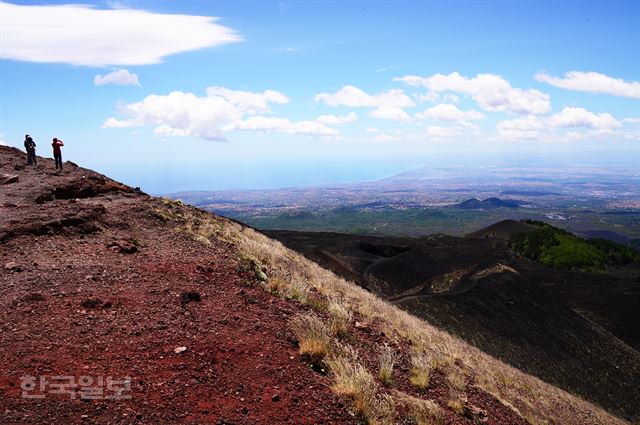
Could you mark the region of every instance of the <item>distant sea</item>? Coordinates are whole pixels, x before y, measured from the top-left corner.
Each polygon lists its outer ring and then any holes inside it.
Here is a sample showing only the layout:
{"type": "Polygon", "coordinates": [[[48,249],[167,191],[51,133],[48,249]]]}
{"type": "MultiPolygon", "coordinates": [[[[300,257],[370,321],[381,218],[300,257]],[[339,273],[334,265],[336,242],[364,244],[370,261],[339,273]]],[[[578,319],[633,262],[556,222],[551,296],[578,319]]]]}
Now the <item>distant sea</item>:
{"type": "Polygon", "coordinates": [[[134,187],[139,187],[146,192],[155,195],[167,194],[184,191],[247,190],[259,190],[326,185],[377,180],[422,167],[444,168],[453,167],[504,167],[529,169],[536,168],[559,167],[566,170],[574,167],[597,166],[629,167],[640,171],[640,156],[637,151],[627,155],[606,152],[570,153],[563,152],[553,156],[529,155],[499,155],[493,154],[459,155],[441,155],[403,160],[391,159],[336,161],[311,161],[287,162],[281,161],[207,162],[203,161],[185,164],[168,161],[164,164],[142,164],[133,168],[108,164],[103,167],[95,167],[98,171],[134,187]]]}
{"type": "Polygon", "coordinates": [[[140,166],[135,169],[111,167],[99,171],[133,187],[139,187],[148,194],[157,195],[186,191],[240,190],[245,189],[259,190],[322,185],[377,180],[423,166],[425,162],[348,161],[344,162],[300,163],[256,163],[212,164],[192,164],[186,165],[174,164],[162,166],[140,166]]]}

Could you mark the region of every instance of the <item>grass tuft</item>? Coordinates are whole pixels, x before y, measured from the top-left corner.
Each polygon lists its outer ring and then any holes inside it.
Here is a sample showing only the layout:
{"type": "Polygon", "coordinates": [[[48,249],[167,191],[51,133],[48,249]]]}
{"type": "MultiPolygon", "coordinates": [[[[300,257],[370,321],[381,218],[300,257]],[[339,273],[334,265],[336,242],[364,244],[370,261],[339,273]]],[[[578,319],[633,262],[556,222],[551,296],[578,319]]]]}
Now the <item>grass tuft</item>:
{"type": "Polygon", "coordinates": [[[359,362],[354,350],[349,347],[344,347],[341,354],[327,358],[326,362],[329,368],[334,381],[332,388],[335,393],[350,398],[353,404],[353,409],[355,413],[365,418],[373,416],[373,403],[378,390],[375,380],[366,368],[359,362]]]}
{"type": "Polygon", "coordinates": [[[384,344],[380,349],[379,366],[379,379],[385,384],[390,384],[393,378],[393,373],[396,360],[396,354],[394,350],[388,344],[384,344]]]}
{"type": "Polygon", "coordinates": [[[331,349],[331,342],[332,340],[327,328],[319,317],[313,314],[305,314],[294,317],[290,322],[290,326],[294,334],[298,340],[299,347],[301,355],[309,357],[312,363],[316,364],[322,361],[329,353],[331,349]]]}
{"type": "Polygon", "coordinates": [[[428,387],[429,385],[432,368],[431,364],[429,360],[426,356],[422,354],[412,356],[412,365],[411,370],[410,381],[412,385],[419,389],[423,389],[428,387]]]}
{"type": "Polygon", "coordinates": [[[430,400],[421,399],[398,391],[396,391],[394,395],[398,403],[404,407],[406,412],[407,420],[418,425],[444,425],[444,415],[441,408],[434,402],[430,400]]]}
{"type": "Polygon", "coordinates": [[[330,326],[331,331],[333,335],[339,336],[343,336],[347,334],[347,327],[352,317],[352,312],[341,303],[335,299],[329,302],[328,311],[331,319],[330,326]]]}
{"type": "Polygon", "coordinates": [[[464,411],[464,405],[461,400],[455,399],[451,399],[447,401],[447,406],[457,414],[462,415],[464,411]]]}
{"type": "Polygon", "coordinates": [[[465,378],[463,373],[458,370],[450,372],[447,376],[448,381],[451,388],[460,391],[464,391],[465,387],[465,378]]]}

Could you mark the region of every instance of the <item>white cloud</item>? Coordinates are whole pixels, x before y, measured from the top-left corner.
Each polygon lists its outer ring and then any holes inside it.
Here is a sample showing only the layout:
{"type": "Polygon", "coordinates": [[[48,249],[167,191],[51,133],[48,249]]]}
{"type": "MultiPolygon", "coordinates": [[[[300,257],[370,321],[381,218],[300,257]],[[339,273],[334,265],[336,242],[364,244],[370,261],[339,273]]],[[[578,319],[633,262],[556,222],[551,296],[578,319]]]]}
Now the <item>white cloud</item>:
{"type": "Polygon", "coordinates": [[[582,140],[588,137],[589,135],[585,133],[576,131],[568,131],[565,135],[566,138],[573,141],[577,141],[582,140]]]}
{"type": "Polygon", "coordinates": [[[121,85],[127,85],[140,86],[138,75],[129,71],[125,69],[120,69],[111,72],[105,75],[96,75],[94,78],[94,83],[96,86],[100,86],[108,84],[121,85]]]}
{"type": "Polygon", "coordinates": [[[395,78],[394,80],[403,82],[409,85],[423,87],[434,93],[453,92],[469,95],[477,102],[480,107],[488,111],[499,112],[508,112],[522,114],[543,114],[551,111],[550,99],[548,95],[532,88],[527,90],[512,87],[510,83],[500,76],[492,74],[479,74],[472,78],[468,78],[457,73],[457,71],[447,75],[437,74],[429,77],[409,76],[395,78]]]}
{"type": "Polygon", "coordinates": [[[541,132],[545,127],[544,122],[535,116],[531,115],[523,118],[502,121],[498,122],[496,126],[498,138],[505,140],[530,140],[540,138],[541,132]]]}
{"type": "Polygon", "coordinates": [[[379,129],[374,127],[370,127],[366,128],[366,131],[372,133],[380,132],[379,131],[379,129]]]}
{"type": "Polygon", "coordinates": [[[136,65],[159,63],[168,55],[241,41],[241,37],[233,30],[217,23],[214,17],[155,13],[142,10],[128,9],[97,9],[89,6],[73,4],[59,5],[17,5],[0,1],[2,34],[2,46],[0,58],[39,63],[64,63],[87,66],[136,65]]]}
{"type": "Polygon", "coordinates": [[[621,120],[623,121],[621,122],[627,123],[640,124],[640,118],[626,118],[621,120]]]}
{"type": "Polygon", "coordinates": [[[311,136],[339,136],[338,131],[321,123],[309,121],[292,122],[286,118],[282,118],[258,116],[254,116],[247,119],[248,120],[234,122],[225,127],[225,130],[247,130],[282,133],[289,134],[295,134],[311,136]]]}
{"type": "Polygon", "coordinates": [[[327,115],[323,115],[317,118],[317,121],[324,124],[334,125],[338,125],[343,124],[356,122],[358,118],[356,113],[351,112],[347,115],[343,116],[327,115]]]}
{"type": "Polygon", "coordinates": [[[382,106],[370,112],[370,116],[377,119],[382,119],[403,122],[407,122],[411,120],[411,118],[409,114],[401,108],[397,107],[382,106]]]}
{"type": "Polygon", "coordinates": [[[144,125],[145,124],[141,121],[133,119],[125,119],[121,120],[114,117],[110,117],[103,123],[102,128],[126,128],[144,125]]]}
{"type": "Polygon", "coordinates": [[[425,102],[423,101],[434,103],[440,99],[440,94],[436,92],[431,91],[429,92],[415,95],[419,100],[425,102]]]}
{"type": "Polygon", "coordinates": [[[584,131],[568,131],[565,135],[566,138],[573,141],[578,141],[586,139],[604,139],[602,138],[610,139],[614,137],[620,139],[620,138],[632,140],[640,140],[640,133],[636,132],[620,131],[607,128],[602,129],[591,129],[584,131]]]}
{"type": "Polygon", "coordinates": [[[566,107],[559,113],[550,117],[549,120],[549,124],[553,127],[582,127],[594,129],[605,129],[618,128],[622,126],[620,122],[610,114],[606,113],[595,114],[583,108],[570,107],[566,107]]]}
{"type": "Polygon", "coordinates": [[[459,128],[453,127],[429,126],[426,130],[427,135],[437,139],[442,139],[454,137],[461,133],[459,128]]]}
{"type": "Polygon", "coordinates": [[[415,102],[400,89],[394,89],[374,95],[371,95],[356,87],[347,84],[335,93],[321,93],[313,97],[315,102],[322,102],[329,106],[366,107],[387,107],[402,108],[415,106],[415,102]]]}
{"type": "Polygon", "coordinates": [[[415,115],[416,118],[423,119],[431,119],[449,121],[458,121],[481,120],[485,118],[485,115],[477,111],[473,110],[464,111],[459,109],[454,104],[438,104],[422,112],[415,115]]]}
{"type": "Polygon", "coordinates": [[[409,121],[411,117],[403,108],[415,106],[415,102],[401,89],[393,89],[373,95],[369,94],[358,88],[347,84],[335,93],[320,93],[314,96],[314,101],[323,103],[329,106],[366,107],[377,108],[370,113],[372,118],[391,120],[403,122],[409,121]]]}
{"type": "Polygon", "coordinates": [[[225,99],[235,106],[238,110],[252,114],[269,111],[268,103],[281,104],[285,104],[289,102],[289,98],[282,93],[272,90],[267,90],[261,93],[231,90],[223,87],[210,87],[206,89],[207,95],[212,98],[221,97],[225,99]]]}
{"type": "Polygon", "coordinates": [[[451,103],[458,103],[459,101],[459,97],[453,94],[447,94],[443,96],[443,100],[446,102],[451,103]]]}
{"type": "Polygon", "coordinates": [[[373,141],[383,143],[389,143],[394,142],[399,140],[399,137],[386,134],[380,134],[373,138],[373,141]]]}
{"type": "Polygon", "coordinates": [[[539,73],[535,75],[535,79],[560,88],[577,91],[581,91],[602,94],[608,94],[616,96],[635,98],[640,98],[640,82],[635,81],[629,82],[619,79],[613,78],[603,74],[595,72],[586,72],[572,71],[565,73],[564,78],[552,76],[546,73],[539,73]]]}
{"type": "Polygon", "coordinates": [[[225,132],[237,130],[248,130],[319,136],[338,136],[338,131],[318,122],[310,121],[292,122],[284,118],[268,117],[256,115],[269,112],[270,105],[287,103],[289,99],[282,93],[271,90],[259,92],[236,91],[221,87],[209,87],[205,97],[199,97],[194,94],[176,91],[166,95],[151,95],[139,102],[124,105],[119,108],[119,114],[125,118],[121,119],[112,117],[105,121],[102,128],[115,128],[136,127],[149,125],[155,126],[154,133],[159,136],[189,136],[207,140],[226,140],[225,132]]]}

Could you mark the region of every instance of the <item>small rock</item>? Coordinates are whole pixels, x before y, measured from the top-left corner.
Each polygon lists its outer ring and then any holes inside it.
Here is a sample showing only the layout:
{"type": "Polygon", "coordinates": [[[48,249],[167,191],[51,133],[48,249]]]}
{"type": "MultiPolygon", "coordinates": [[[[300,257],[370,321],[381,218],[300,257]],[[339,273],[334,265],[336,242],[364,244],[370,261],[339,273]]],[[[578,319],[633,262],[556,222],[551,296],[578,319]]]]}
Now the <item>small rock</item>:
{"type": "Polygon", "coordinates": [[[91,298],[93,299],[88,299],[83,301],[81,304],[82,307],[89,309],[94,309],[99,307],[103,305],[103,301],[97,298],[91,298]]]}
{"type": "Polygon", "coordinates": [[[365,329],[369,328],[369,327],[368,323],[364,322],[355,321],[355,327],[361,329],[365,329]]]}
{"type": "Polygon", "coordinates": [[[7,184],[14,183],[18,181],[18,176],[16,175],[2,174],[0,174],[0,184],[2,185],[7,184]]]}
{"type": "Polygon", "coordinates": [[[118,240],[108,244],[107,247],[111,249],[111,250],[115,252],[127,254],[131,254],[135,253],[139,250],[136,245],[130,242],[123,240],[118,240]]]}
{"type": "Polygon", "coordinates": [[[22,270],[21,266],[17,263],[13,261],[9,261],[11,262],[7,262],[4,266],[5,269],[11,271],[18,271],[16,272],[22,271],[22,270]]]}
{"type": "Polygon", "coordinates": [[[488,421],[487,411],[480,408],[472,404],[464,405],[463,412],[463,416],[468,419],[480,424],[485,423],[488,421]]]}
{"type": "Polygon", "coordinates": [[[201,300],[201,295],[199,292],[195,291],[187,291],[181,293],[181,303],[183,304],[187,304],[191,302],[200,302],[201,300]]]}
{"type": "Polygon", "coordinates": [[[179,354],[187,350],[187,347],[183,346],[179,347],[177,347],[174,349],[174,353],[179,354]]]}

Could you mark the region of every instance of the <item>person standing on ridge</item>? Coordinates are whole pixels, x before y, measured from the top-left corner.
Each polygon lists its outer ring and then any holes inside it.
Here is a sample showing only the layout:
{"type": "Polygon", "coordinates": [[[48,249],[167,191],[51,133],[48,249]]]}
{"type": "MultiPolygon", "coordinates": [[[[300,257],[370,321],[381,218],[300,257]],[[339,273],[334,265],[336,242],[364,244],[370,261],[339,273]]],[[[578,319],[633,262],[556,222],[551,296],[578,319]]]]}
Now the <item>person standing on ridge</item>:
{"type": "Polygon", "coordinates": [[[56,138],[53,138],[52,146],[56,169],[58,169],[58,167],[61,171],[63,167],[62,163],[62,159],[61,146],[65,146],[64,145],[63,141],[56,138]]]}
{"type": "Polygon", "coordinates": [[[27,164],[30,165],[37,165],[36,154],[36,145],[34,141],[30,135],[26,134],[25,137],[24,145],[27,153],[27,164]]]}

